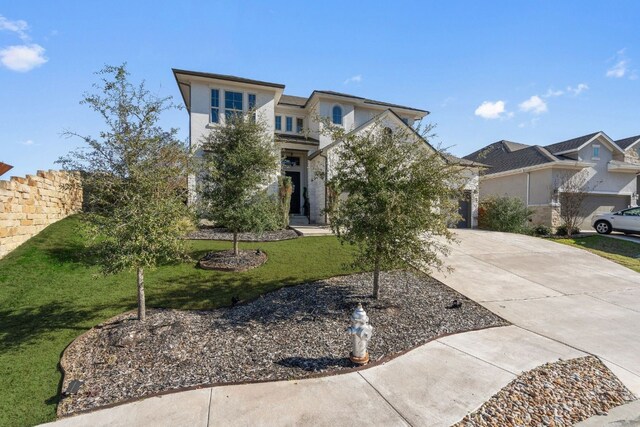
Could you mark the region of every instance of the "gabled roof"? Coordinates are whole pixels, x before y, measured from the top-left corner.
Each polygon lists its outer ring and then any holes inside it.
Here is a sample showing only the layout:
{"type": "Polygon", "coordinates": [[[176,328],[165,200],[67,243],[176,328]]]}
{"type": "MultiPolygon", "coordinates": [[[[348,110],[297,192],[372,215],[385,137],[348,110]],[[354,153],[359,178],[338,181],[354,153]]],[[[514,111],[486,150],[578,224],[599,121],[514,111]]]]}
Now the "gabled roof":
{"type": "Polygon", "coordinates": [[[530,146],[510,141],[501,140],[485,147],[475,152],[463,157],[465,159],[485,164],[490,166],[490,174],[529,167],[554,162],[560,160],[543,147],[537,146],[530,146]]]}
{"type": "MultiPolygon", "coordinates": [[[[395,120],[399,126],[403,126],[411,131],[415,136],[421,140],[435,152],[440,153],[446,162],[464,166],[487,167],[487,165],[466,159],[462,159],[447,153],[442,153],[436,149],[411,126],[404,122],[400,116],[391,109],[387,109],[351,131],[347,134],[354,134],[364,129],[375,122],[379,121],[385,116],[389,116],[395,119],[395,120]]],[[[334,141],[328,145],[312,153],[308,159],[312,159],[318,155],[339,144],[342,141],[334,141]]]]}
{"type": "Polygon", "coordinates": [[[289,142],[306,144],[318,146],[320,140],[313,138],[303,135],[298,135],[282,133],[275,133],[275,137],[277,141],[289,142]]]}
{"type": "Polygon", "coordinates": [[[282,95],[282,96],[278,104],[291,105],[298,106],[304,108],[306,107],[314,96],[320,94],[347,98],[359,101],[365,104],[375,105],[379,106],[415,111],[420,113],[429,114],[428,111],[406,106],[381,101],[373,100],[362,97],[329,90],[314,90],[308,98],[288,95],[282,95]]]}
{"type": "Polygon", "coordinates": [[[618,146],[624,150],[628,149],[629,148],[639,142],[640,142],[640,135],[635,135],[637,136],[634,136],[614,141],[618,146]]]}
{"type": "Polygon", "coordinates": [[[577,150],[583,146],[586,143],[597,136],[599,134],[604,134],[604,132],[599,131],[586,135],[564,141],[545,146],[548,151],[554,154],[559,153],[577,150]]]}

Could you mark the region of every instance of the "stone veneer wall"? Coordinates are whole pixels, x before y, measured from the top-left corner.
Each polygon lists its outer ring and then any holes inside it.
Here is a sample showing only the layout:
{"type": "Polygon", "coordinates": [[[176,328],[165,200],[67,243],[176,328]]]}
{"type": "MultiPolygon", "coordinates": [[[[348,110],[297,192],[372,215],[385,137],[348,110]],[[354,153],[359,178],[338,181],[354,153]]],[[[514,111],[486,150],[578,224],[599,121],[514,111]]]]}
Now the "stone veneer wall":
{"type": "Polygon", "coordinates": [[[534,225],[545,225],[554,229],[561,225],[561,220],[559,212],[559,206],[547,205],[542,206],[530,206],[529,208],[533,210],[533,214],[531,218],[531,223],[534,225]]]}
{"type": "Polygon", "coordinates": [[[36,175],[28,175],[24,177],[12,177],[8,180],[0,180],[0,259],[49,225],[55,222],[81,210],[83,197],[81,186],[73,184],[78,182],[79,175],[61,171],[38,171],[36,175]]]}

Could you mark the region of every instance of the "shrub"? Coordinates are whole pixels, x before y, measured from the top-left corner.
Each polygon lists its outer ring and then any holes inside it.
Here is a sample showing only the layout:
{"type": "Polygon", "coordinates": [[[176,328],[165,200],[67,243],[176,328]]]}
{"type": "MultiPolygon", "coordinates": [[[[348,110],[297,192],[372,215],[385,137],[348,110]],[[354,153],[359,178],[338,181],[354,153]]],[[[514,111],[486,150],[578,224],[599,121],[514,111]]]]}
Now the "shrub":
{"type": "MultiPolygon", "coordinates": [[[[557,226],[556,233],[554,233],[558,236],[566,236],[569,234],[568,231],[568,226],[565,224],[563,224],[558,227],[557,226]]],[[[571,235],[579,233],[579,228],[573,227],[571,235]]]]}
{"type": "Polygon", "coordinates": [[[533,228],[533,234],[539,236],[549,236],[551,233],[551,229],[548,227],[544,225],[541,224],[534,227],[533,228]]]}
{"type": "Polygon", "coordinates": [[[526,229],[526,224],[533,212],[526,206],[521,199],[506,197],[495,197],[486,199],[480,203],[479,212],[479,228],[496,231],[511,232],[515,233],[522,232],[526,229]]]}

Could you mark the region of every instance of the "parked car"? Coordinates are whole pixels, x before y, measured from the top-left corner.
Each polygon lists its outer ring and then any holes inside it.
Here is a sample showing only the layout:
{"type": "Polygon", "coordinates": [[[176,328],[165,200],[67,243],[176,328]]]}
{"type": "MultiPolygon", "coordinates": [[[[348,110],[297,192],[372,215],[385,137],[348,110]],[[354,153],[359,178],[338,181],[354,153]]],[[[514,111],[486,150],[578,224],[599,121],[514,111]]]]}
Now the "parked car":
{"type": "Polygon", "coordinates": [[[592,220],[592,227],[600,234],[608,234],[614,231],[618,231],[630,234],[632,233],[636,233],[640,234],[640,207],[634,207],[614,212],[595,215],[592,220]]]}

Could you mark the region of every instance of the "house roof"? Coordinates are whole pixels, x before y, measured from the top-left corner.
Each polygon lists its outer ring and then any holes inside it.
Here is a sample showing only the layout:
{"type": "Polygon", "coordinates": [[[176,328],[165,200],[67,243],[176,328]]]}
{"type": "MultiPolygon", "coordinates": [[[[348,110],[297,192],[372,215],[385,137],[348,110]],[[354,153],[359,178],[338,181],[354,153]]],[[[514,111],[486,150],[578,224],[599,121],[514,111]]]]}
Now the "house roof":
{"type": "Polygon", "coordinates": [[[250,79],[229,75],[192,71],[172,68],[174,75],[180,74],[192,76],[216,79],[248,84],[264,86],[277,88],[284,89],[285,85],[283,84],[262,81],[250,79]]]}
{"type": "Polygon", "coordinates": [[[2,162],[0,162],[0,176],[7,172],[11,169],[14,167],[10,165],[2,162]]]}
{"type": "Polygon", "coordinates": [[[625,150],[633,145],[639,141],[640,141],[640,135],[635,135],[637,136],[634,136],[614,141],[618,146],[624,150],[625,150]]]}
{"type": "Polygon", "coordinates": [[[281,133],[276,133],[275,136],[278,141],[299,143],[308,144],[317,146],[319,144],[319,140],[314,138],[308,137],[304,135],[297,135],[281,133]]]}
{"type": "Polygon", "coordinates": [[[475,152],[463,157],[465,159],[489,165],[491,174],[516,169],[535,166],[560,160],[546,149],[539,146],[530,146],[523,144],[510,141],[501,140],[485,147],[475,152]]]}
{"type": "Polygon", "coordinates": [[[321,94],[341,97],[348,98],[360,101],[366,104],[376,105],[385,107],[409,110],[421,113],[429,114],[429,111],[424,110],[397,104],[374,100],[354,95],[328,90],[314,90],[309,97],[304,97],[288,95],[282,95],[278,104],[291,105],[298,106],[303,108],[307,106],[307,105],[314,95],[321,94]]]}
{"type": "Polygon", "coordinates": [[[605,134],[600,131],[586,135],[545,146],[548,151],[554,154],[564,152],[576,150],[578,149],[587,142],[595,137],[599,134],[605,134]]]}

